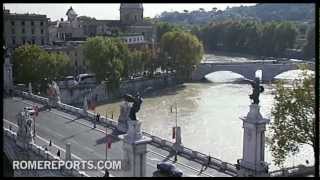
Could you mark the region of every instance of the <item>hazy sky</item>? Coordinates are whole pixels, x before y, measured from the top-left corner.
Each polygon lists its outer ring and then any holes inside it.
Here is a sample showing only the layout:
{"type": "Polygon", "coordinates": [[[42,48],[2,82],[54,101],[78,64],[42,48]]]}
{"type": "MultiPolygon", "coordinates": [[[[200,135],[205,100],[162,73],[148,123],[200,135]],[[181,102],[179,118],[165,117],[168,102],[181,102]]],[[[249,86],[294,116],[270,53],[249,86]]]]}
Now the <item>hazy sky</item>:
{"type": "MultiPolygon", "coordinates": [[[[118,3],[107,3],[103,4],[97,3],[92,4],[82,3],[34,3],[5,3],[4,6],[5,8],[10,10],[11,13],[29,13],[46,14],[49,19],[50,17],[52,21],[57,20],[61,18],[66,18],[65,14],[71,5],[79,16],[83,15],[93,17],[97,19],[116,20],[120,18],[119,12],[120,4],[118,3]]],[[[203,8],[207,11],[215,7],[223,11],[227,6],[231,7],[243,5],[246,6],[256,4],[249,4],[241,3],[243,4],[235,3],[228,4],[222,3],[210,3],[212,4],[204,3],[161,3],[163,4],[155,3],[143,3],[144,11],[144,17],[154,17],[155,15],[159,15],[164,11],[176,11],[181,12],[185,9],[190,11],[200,9],[198,8],[203,8]]]]}

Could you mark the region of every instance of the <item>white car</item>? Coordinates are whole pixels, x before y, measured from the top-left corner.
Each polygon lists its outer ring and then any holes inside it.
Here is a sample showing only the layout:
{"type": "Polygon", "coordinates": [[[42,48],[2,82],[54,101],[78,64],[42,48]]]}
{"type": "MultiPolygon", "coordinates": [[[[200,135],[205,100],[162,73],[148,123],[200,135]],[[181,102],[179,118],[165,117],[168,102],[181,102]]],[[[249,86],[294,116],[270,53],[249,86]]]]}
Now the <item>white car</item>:
{"type": "Polygon", "coordinates": [[[78,84],[78,83],[73,76],[68,76],[64,77],[62,81],[59,82],[60,87],[61,86],[65,85],[66,86],[74,86],[78,84]]]}
{"type": "Polygon", "coordinates": [[[25,106],[24,111],[28,112],[30,116],[33,116],[35,113],[35,109],[34,111],[33,107],[26,107],[25,106]]]}
{"type": "Polygon", "coordinates": [[[79,74],[76,79],[77,79],[78,83],[81,84],[95,84],[96,82],[96,78],[94,74],[79,74]]]}

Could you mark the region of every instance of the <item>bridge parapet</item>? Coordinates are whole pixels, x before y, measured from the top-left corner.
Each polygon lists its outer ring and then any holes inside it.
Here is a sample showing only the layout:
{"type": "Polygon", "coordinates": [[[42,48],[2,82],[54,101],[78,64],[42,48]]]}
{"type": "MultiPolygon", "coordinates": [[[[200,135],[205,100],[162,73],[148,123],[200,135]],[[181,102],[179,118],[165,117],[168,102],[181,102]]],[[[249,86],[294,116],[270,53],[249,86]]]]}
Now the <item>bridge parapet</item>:
{"type": "Polygon", "coordinates": [[[230,71],[241,75],[248,79],[254,79],[256,70],[262,70],[262,80],[268,82],[273,80],[275,76],[286,71],[298,69],[298,65],[302,64],[306,64],[307,65],[309,69],[314,71],[314,63],[310,62],[290,63],[253,63],[249,62],[251,63],[203,63],[198,66],[192,73],[192,80],[197,81],[202,79],[208,74],[219,71],[230,71]]]}
{"type": "MultiPolygon", "coordinates": [[[[4,148],[5,153],[10,155],[8,156],[13,160],[18,160],[15,151],[14,153],[15,149],[20,148],[24,149],[24,151],[29,151],[36,156],[38,156],[45,160],[55,160],[59,161],[63,159],[55,155],[51,152],[40,146],[34,143],[30,143],[26,145],[26,146],[19,143],[17,143],[17,134],[13,131],[6,128],[3,128],[4,136],[8,138],[6,141],[4,138],[4,146],[10,146],[10,148],[4,148]],[[6,152],[9,150],[11,152],[6,152]]],[[[77,177],[88,177],[88,176],[85,172],[77,170],[78,169],[71,170],[67,170],[69,169],[62,168],[61,170],[62,174],[69,175],[77,177]]],[[[27,160],[33,160],[32,157],[34,156],[28,156],[32,158],[27,160]]]]}
{"type": "MultiPolygon", "coordinates": [[[[207,164],[208,156],[208,155],[202,153],[183,146],[182,145],[179,154],[180,154],[185,157],[193,160],[202,164],[207,164]]],[[[216,158],[212,157],[211,156],[211,161],[210,166],[219,170],[221,166],[222,168],[226,174],[228,174],[232,176],[236,176],[237,173],[235,165],[228,163],[216,158]]],[[[142,133],[146,136],[151,138],[152,142],[150,143],[156,144],[163,149],[170,151],[175,150],[174,145],[174,143],[170,141],[160,137],[155,136],[150,133],[143,131],[142,133]]],[[[68,112],[82,116],[84,116],[83,110],[79,108],[62,103],[58,103],[58,108],[59,108],[68,112]]],[[[118,124],[118,122],[112,119],[101,116],[100,119],[100,124],[106,127],[116,128],[118,124]]],[[[38,96],[23,92],[16,93],[32,100],[40,101],[40,98],[42,103],[46,103],[48,99],[38,96]]],[[[95,114],[94,113],[89,111],[85,116],[89,118],[85,118],[83,119],[90,120],[91,120],[95,118],[95,114]]]]}
{"type": "Polygon", "coordinates": [[[271,177],[291,177],[296,176],[298,177],[310,175],[314,175],[314,170],[315,170],[314,166],[309,166],[299,165],[297,166],[291,167],[279,169],[280,170],[276,170],[269,173],[271,177]]]}

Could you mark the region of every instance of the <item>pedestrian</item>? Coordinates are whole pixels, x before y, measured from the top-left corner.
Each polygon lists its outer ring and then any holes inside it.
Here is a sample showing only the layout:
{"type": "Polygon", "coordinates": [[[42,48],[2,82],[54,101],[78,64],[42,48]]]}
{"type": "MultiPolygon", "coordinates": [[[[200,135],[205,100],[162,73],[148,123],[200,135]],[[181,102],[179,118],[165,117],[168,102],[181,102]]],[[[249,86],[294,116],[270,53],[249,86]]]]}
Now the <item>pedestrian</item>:
{"type": "Polygon", "coordinates": [[[203,164],[204,169],[202,170],[206,170],[210,164],[211,162],[211,158],[210,154],[209,154],[207,163],[205,167],[204,166],[203,164]]]}
{"type": "Polygon", "coordinates": [[[97,122],[100,122],[100,114],[98,112],[97,117],[97,122]]]}
{"type": "Polygon", "coordinates": [[[178,161],[177,160],[177,157],[178,153],[179,152],[175,151],[174,162],[178,161]]]}
{"type": "Polygon", "coordinates": [[[104,177],[109,177],[109,173],[107,169],[105,171],[104,177]]]}

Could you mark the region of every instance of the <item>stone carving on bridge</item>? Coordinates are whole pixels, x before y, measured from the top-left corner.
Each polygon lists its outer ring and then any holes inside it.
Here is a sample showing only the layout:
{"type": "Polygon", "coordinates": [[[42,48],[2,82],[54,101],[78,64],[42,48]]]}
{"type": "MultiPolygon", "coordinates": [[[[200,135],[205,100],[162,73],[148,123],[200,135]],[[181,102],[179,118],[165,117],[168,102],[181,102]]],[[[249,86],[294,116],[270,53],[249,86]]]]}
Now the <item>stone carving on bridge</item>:
{"type": "Polygon", "coordinates": [[[118,131],[123,132],[127,132],[128,129],[130,129],[129,125],[131,124],[136,127],[131,131],[137,131],[138,135],[138,136],[142,135],[140,125],[142,124],[139,122],[137,122],[138,120],[136,116],[136,114],[140,109],[142,103],[142,99],[139,93],[135,96],[133,96],[129,94],[126,94],[124,97],[124,103],[120,105],[120,113],[118,121],[118,128],[117,126],[118,131]],[[136,121],[136,123],[133,122],[136,121]]]}
{"type": "Polygon", "coordinates": [[[33,133],[34,133],[32,129],[34,121],[33,119],[27,110],[25,110],[17,114],[17,122],[18,126],[17,137],[18,142],[20,142],[24,144],[32,143],[33,141],[33,133]]]}
{"type": "Polygon", "coordinates": [[[60,100],[60,92],[59,87],[55,81],[52,81],[52,84],[48,84],[48,88],[47,92],[49,97],[48,99],[49,99],[48,105],[51,107],[56,107],[58,103],[62,102],[60,100]]]}
{"type": "Polygon", "coordinates": [[[5,52],[3,68],[4,77],[3,80],[4,90],[8,93],[10,93],[13,87],[13,83],[12,66],[13,66],[10,61],[10,57],[11,55],[8,49],[4,46],[3,47],[3,51],[5,52]]]}
{"type": "Polygon", "coordinates": [[[136,114],[140,109],[142,102],[143,102],[141,97],[139,93],[138,92],[136,96],[129,95],[131,94],[125,95],[128,97],[126,97],[128,102],[132,102],[133,104],[130,110],[130,114],[129,115],[130,119],[136,121],[137,119],[136,114]]]}
{"type": "Polygon", "coordinates": [[[118,120],[118,128],[117,126],[118,131],[122,132],[126,132],[128,128],[128,120],[130,120],[129,115],[131,107],[131,105],[128,100],[126,96],[124,96],[124,101],[120,106],[120,114],[118,120]]]}
{"type": "Polygon", "coordinates": [[[259,77],[255,77],[255,80],[251,80],[247,79],[245,80],[250,83],[252,87],[252,94],[250,95],[249,96],[250,99],[253,100],[252,104],[256,104],[258,105],[260,101],[259,100],[260,93],[264,92],[264,87],[260,85],[260,79],[259,77]]]}

